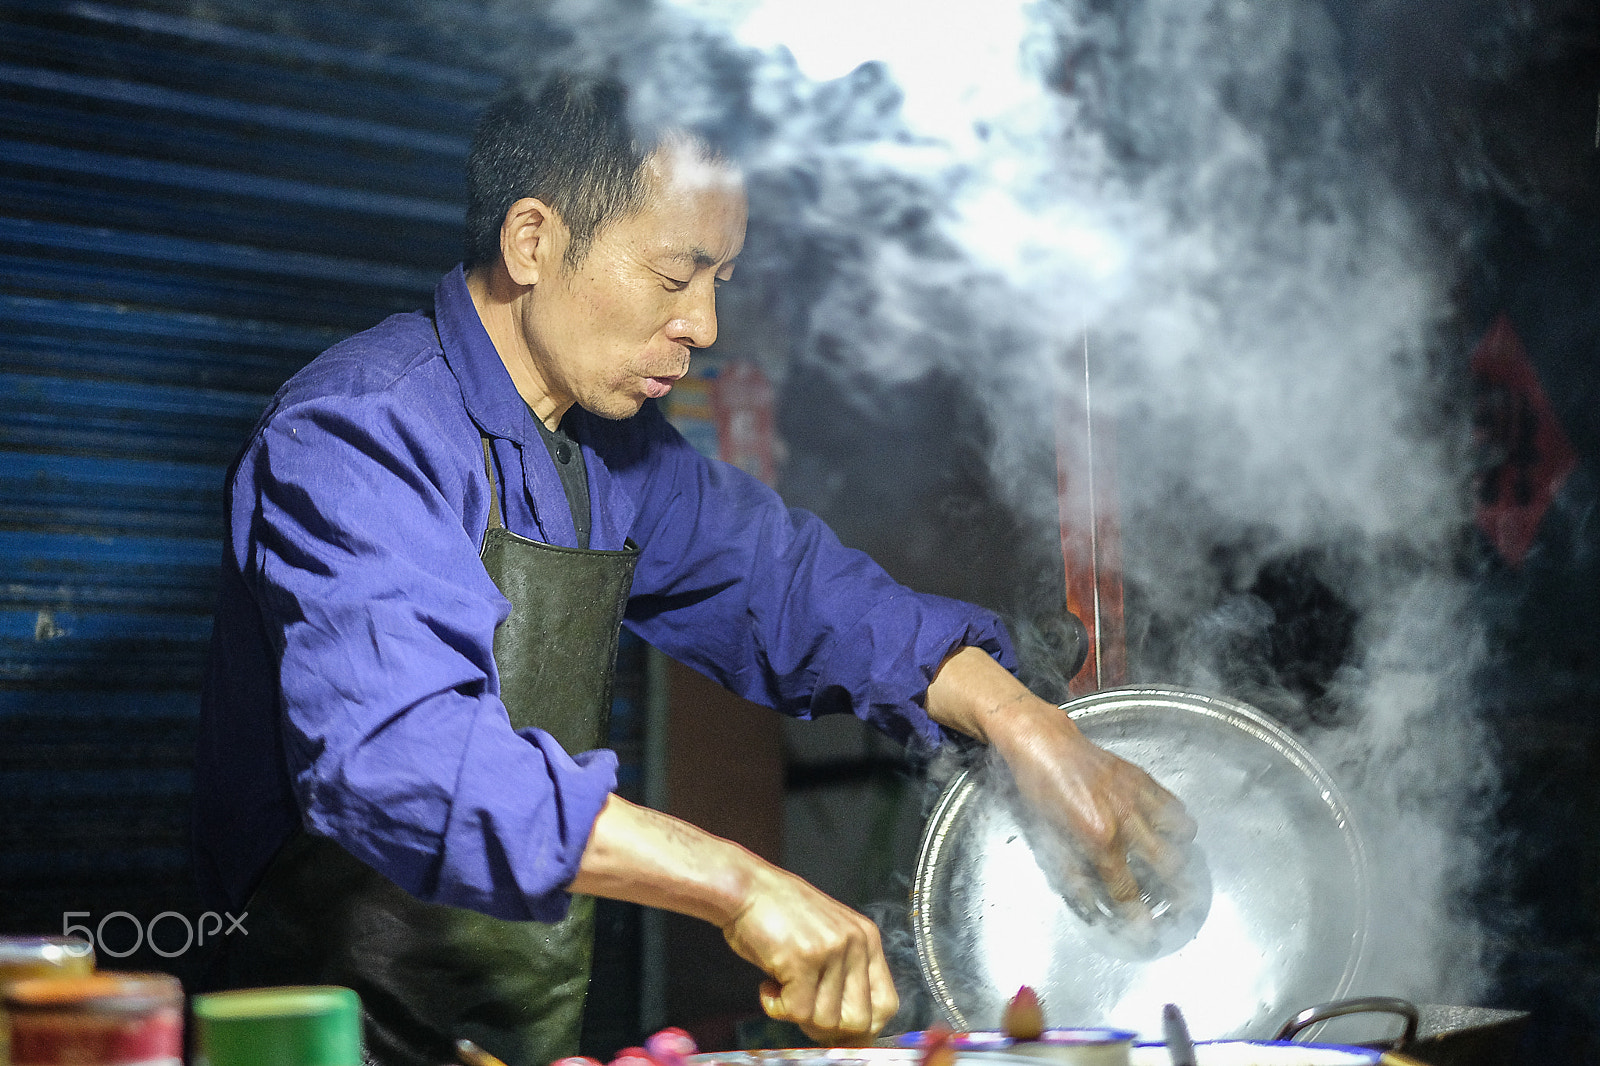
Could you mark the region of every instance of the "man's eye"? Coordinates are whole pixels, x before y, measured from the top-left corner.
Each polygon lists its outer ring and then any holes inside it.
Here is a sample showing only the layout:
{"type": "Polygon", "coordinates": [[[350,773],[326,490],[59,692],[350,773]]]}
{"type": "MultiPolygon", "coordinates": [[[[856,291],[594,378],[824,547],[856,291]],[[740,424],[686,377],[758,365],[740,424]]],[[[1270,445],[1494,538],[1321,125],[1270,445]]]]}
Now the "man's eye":
{"type": "Polygon", "coordinates": [[[692,279],[686,279],[682,280],[663,274],[661,277],[664,285],[673,291],[681,291],[687,288],[692,279]]]}

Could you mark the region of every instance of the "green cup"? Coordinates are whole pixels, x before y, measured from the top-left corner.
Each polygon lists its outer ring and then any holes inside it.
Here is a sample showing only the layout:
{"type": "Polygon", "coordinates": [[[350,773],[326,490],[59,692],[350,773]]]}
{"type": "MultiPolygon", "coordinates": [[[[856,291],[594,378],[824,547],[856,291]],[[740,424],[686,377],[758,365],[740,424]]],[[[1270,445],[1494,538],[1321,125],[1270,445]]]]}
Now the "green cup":
{"type": "Polygon", "coordinates": [[[193,998],[194,1066],[362,1066],[360,1001],[356,991],[338,986],[291,986],[201,994],[193,998]]]}

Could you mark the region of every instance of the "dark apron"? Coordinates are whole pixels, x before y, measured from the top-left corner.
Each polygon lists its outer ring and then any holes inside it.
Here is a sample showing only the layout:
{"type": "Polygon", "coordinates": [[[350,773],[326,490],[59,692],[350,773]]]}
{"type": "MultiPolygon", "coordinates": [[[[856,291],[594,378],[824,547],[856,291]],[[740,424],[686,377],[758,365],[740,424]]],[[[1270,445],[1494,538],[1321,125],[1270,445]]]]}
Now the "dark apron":
{"type": "MultiPolygon", "coordinates": [[[[363,1000],[367,1057],[384,1066],[439,1066],[456,1061],[455,1040],[467,1037],[512,1066],[541,1066],[577,1052],[592,952],[594,899],[574,895],[568,917],[557,923],[511,922],[467,910],[419,901],[327,839],[300,832],[280,850],[248,904],[248,937],[229,937],[220,975],[226,988],[295,984],[336,984],[354,988],[363,1000]]],[[[491,511],[480,557],[489,575],[511,606],[510,616],[495,632],[493,651],[512,727],[547,729],[569,753],[595,749],[605,743],[619,630],[639,550],[630,541],[622,552],[573,549],[538,543],[505,529],[501,516],[489,441],[483,443],[490,483],[491,511]]]]}

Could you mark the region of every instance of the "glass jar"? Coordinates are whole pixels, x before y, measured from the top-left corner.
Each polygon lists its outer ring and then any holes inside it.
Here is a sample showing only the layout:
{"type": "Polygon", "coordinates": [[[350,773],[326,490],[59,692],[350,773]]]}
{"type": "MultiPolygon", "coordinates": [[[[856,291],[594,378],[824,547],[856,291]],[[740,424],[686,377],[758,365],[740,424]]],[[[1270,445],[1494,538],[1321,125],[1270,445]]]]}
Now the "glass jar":
{"type": "MultiPolygon", "coordinates": [[[[88,941],[74,937],[50,936],[0,936],[0,995],[8,983],[22,979],[84,976],[93,972],[96,963],[92,946],[88,941]]],[[[0,1006],[0,1066],[7,1066],[10,1061],[9,1048],[10,1022],[0,1006]]]]}
{"type": "Polygon", "coordinates": [[[178,979],[166,974],[104,972],[85,976],[25,979],[8,984],[1,999],[10,1023],[10,1054],[12,1066],[181,1066],[183,1051],[183,991],[178,979]]]}
{"type": "Polygon", "coordinates": [[[92,946],[88,941],[74,937],[50,936],[2,936],[0,940],[0,986],[15,980],[39,977],[83,976],[92,973],[95,967],[95,958],[92,946]]]}

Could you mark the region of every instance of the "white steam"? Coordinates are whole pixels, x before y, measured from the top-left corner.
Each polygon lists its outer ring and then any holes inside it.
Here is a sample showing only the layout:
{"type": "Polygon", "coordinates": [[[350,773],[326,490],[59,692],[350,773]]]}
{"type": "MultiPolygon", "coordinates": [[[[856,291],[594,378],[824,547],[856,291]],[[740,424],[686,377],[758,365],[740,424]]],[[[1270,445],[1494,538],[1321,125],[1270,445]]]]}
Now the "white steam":
{"type": "Polygon", "coordinates": [[[1303,719],[1307,696],[1258,671],[1243,692],[1233,653],[1273,625],[1272,606],[1247,590],[1269,563],[1299,557],[1353,616],[1352,645],[1321,696],[1341,726],[1307,737],[1349,791],[1374,859],[1380,923],[1362,991],[1431,1001],[1469,1000],[1486,989],[1486,935],[1463,905],[1483,855],[1473,841],[1496,783],[1470,684],[1483,651],[1463,580],[1452,574],[1449,554],[1466,522],[1463,428],[1446,416],[1450,381],[1436,366],[1452,278],[1422,219],[1374,153],[1337,29],[1313,0],[1168,0],[948,3],[902,0],[748,0],[647,8],[558,0],[544,16],[569,31],[566,46],[542,48],[528,63],[613,71],[630,79],[644,120],[743,128],[754,215],[740,274],[741,311],[772,326],[760,357],[851,376],[869,395],[937,372],[956,376],[993,416],[995,477],[1019,513],[1053,536],[1055,492],[1011,463],[1051,428],[1056,402],[1074,386],[1065,356],[1089,340],[1105,414],[1118,423],[1127,579],[1150,617],[1183,622],[1160,662],[1177,676],[1147,678],[1206,687],[1303,719]]]}

